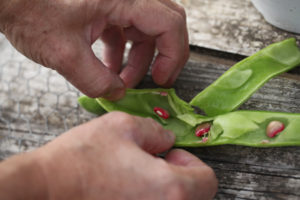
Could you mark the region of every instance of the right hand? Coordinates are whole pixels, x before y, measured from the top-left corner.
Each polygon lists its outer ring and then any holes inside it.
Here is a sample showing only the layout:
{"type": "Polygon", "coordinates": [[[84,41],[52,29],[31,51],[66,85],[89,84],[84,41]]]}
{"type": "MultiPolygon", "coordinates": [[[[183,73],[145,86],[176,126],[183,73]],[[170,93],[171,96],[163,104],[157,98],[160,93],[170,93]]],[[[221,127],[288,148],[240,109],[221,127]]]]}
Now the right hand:
{"type": "Polygon", "coordinates": [[[173,200],[187,200],[212,199],[216,192],[217,188],[217,181],[213,170],[193,155],[183,150],[176,149],[169,152],[166,156],[165,160],[154,155],[165,151],[172,147],[175,137],[170,131],[164,130],[160,124],[149,118],[144,118],[133,116],[119,112],[112,112],[85,124],[72,129],[40,149],[35,152],[38,162],[42,169],[49,199],[87,199],[91,200],[95,199],[110,199],[117,200],[121,199],[140,200],[160,199],[173,200]]]}
{"type": "Polygon", "coordinates": [[[34,61],[56,70],[80,90],[90,97],[104,97],[111,100],[121,99],[125,92],[125,87],[135,87],[146,73],[153,58],[155,47],[159,53],[154,62],[152,70],[152,78],[158,85],[169,87],[175,80],[188,59],[189,47],[185,11],[170,0],[71,0],[16,0],[0,2],[0,29],[19,51],[34,61]],[[100,61],[94,54],[91,47],[95,40],[100,37],[105,45],[104,60],[100,61]],[[126,40],[133,41],[126,68],[122,69],[122,59],[126,40]]]}

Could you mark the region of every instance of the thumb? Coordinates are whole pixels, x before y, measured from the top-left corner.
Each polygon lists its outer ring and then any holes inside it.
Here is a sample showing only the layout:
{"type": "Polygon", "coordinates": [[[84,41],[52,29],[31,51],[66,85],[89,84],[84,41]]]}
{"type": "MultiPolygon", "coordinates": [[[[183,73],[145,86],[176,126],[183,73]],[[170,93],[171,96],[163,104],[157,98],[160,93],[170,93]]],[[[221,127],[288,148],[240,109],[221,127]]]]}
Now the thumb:
{"type": "Polygon", "coordinates": [[[102,97],[106,98],[110,100],[116,100],[121,98],[125,93],[125,86],[123,82],[119,76],[115,73],[110,70],[96,57],[90,45],[84,42],[74,42],[67,45],[62,48],[61,55],[59,55],[60,59],[58,63],[60,65],[55,69],[77,88],[82,92],[88,96],[94,98],[98,97],[102,97]]]}
{"type": "Polygon", "coordinates": [[[179,166],[191,167],[198,166],[198,167],[202,166],[206,166],[206,164],[199,159],[199,158],[188,152],[184,150],[178,149],[174,149],[168,153],[165,158],[169,163],[179,166]]]}
{"type": "Polygon", "coordinates": [[[181,177],[181,180],[186,184],[185,187],[187,189],[189,196],[185,199],[212,199],[216,193],[218,189],[218,182],[215,174],[213,170],[198,158],[192,154],[186,151],[178,149],[171,150],[166,156],[166,160],[170,165],[174,172],[181,177]]]}

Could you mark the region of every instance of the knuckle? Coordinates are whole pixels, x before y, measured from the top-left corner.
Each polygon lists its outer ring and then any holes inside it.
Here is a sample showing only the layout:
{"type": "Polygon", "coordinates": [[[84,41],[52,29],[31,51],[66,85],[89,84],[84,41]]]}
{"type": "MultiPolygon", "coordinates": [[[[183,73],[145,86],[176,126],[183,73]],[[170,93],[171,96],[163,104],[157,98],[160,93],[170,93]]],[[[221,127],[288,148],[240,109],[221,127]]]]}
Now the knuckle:
{"type": "Polygon", "coordinates": [[[159,132],[163,131],[164,130],[161,124],[160,124],[152,118],[150,117],[143,119],[145,123],[147,123],[151,124],[154,130],[154,131],[159,132]]]}
{"type": "Polygon", "coordinates": [[[179,4],[177,9],[178,11],[185,20],[186,18],[186,13],[184,8],[180,5],[179,4]]]}
{"type": "Polygon", "coordinates": [[[136,129],[137,127],[137,121],[136,117],[126,113],[122,112],[112,112],[112,117],[116,123],[117,122],[120,126],[122,126],[123,131],[124,130],[129,130],[136,129]]]}
{"type": "Polygon", "coordinates": [[[176,12],[177,13],[174,13],[172,22],[173,22],[176,27],[181,27],[185,26],[185,18],[180,14],[176,12]]]}
{"type": "Polygon", "coordinates": [[[138,131],[139,125],[138,125],[136,117],[131,115],[124,112],[117,111],[113,111],[113,112],[108,113],[104,116],[103,117],[104,123],[105,125],[110,127],[113,132],[117,134],[117,137],[125,139],[131,138],[135,135],[131,135],[138,131]]]}

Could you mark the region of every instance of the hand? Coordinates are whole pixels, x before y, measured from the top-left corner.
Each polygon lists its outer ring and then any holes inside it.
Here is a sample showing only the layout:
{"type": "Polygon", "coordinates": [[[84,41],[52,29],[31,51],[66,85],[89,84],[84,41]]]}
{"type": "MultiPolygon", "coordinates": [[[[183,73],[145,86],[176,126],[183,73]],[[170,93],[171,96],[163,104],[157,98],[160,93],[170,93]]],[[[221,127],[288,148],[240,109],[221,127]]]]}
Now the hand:
{"type": "Polygon", "coordinates": [[[174,82],[188,58],[189,51],[185,12],[182,8],[169,0],[112,0],[108,1],[102,0],[53,0],[49,1],[43,0],[17,0],[0,2],[0,29],[18,50],[31,59],[43,65],[56,70],[80,90],[90,97],[105,97],[112,100],[118,99],[124,95],[125,87],[134,87],[146,73],[153,58],[155,47],[159,52],[152,67],[152,75],[155,82],[160,85],[168,87],[174,82]],[[90,47],[99,36],[103,40],[105,47],[103,62],[97,59],[90,47]],[[121,70],[124,47],[127,40],[134,41],[130,52],[127,66],[121,70]]]}
{"type": "Polygon", "coordinates": [[[152,119],[133,116],[119,112],[113,112],[85,124],[72,129],[38,150],[15,156],[5,161],[0,164],[0,199],[82,199],[110,199],[117,200],[121,199],[140,200],[156,199],[177,200],[212,199],[217,189],[217,181],[213,171],[195,156],[183,150],[176,149],[169,152],[164,160],[154,155],[168,150],[174,143],[174,135],[169,131],[165,130],[156,122],[152,119]]]}
{"type": "Polygon", "coordinates": [[[213,171],[195,156],[183,150],[173,150],[168,153],[165,160],[154,155],[163,152],[169,149],[174,143],[174,135],[170,132],[164,129],[156,122],[149,118],[142,118],[118,112],[113,112],[88,123],[72,129],[44,147],[35,152],[45,177],[48,189],[48,194],[51,199],[112,199],[116,200],[121,199],[139,200],[156,199],[181,200],[204,199],[211,199],[216,192],[217,186],[217,182],[213,171]]]}

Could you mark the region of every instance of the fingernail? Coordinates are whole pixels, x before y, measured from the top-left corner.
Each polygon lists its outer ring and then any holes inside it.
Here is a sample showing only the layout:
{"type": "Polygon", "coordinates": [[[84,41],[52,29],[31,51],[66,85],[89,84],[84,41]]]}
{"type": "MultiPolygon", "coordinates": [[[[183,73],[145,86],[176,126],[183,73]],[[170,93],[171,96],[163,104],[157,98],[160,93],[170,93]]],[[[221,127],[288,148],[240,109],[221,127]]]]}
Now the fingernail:
{"type": "Polygon", "coordinates": [[[125,88],[118,88],[120,89],[115,89],[108,94],[107,94],[102,97],[108,100],[115,101],[121,99],[125,94],[125,88]]]}
{"type": "Polygon", "coordinates": [[[165,76],[158,81],[158,84],[165,87],[168,87],[166,86],[170,77],[170,75],[166,75],[168,76],[165,76]]]}
{"type": "Polygon", "coordinates": [[[117,84],[114,85],[114,89],[124,89],[125,85],[125,84],[122,79],[118,76],[115,78],[118,79],[114,82],[117,84]]]}
{"type": "Polygon", "coordinates": [[[102,96],[104,98],[108,100],[115,101],[120,99],[125,95],[126,89],[125,85],[121,79],[117,76],[115,76],[115,80],[112,83],[114,84],[111,86],[111,90],[106,94],[102,96]]]}
{"type": "Polygon", "coordinates": [[[161,86],[163,86],[167,83],[171,76],[171,73],[169,72],[156,69],[157,70],[153,70],[152,73],[152,77],[155,83],[161,86]]]}
{"type": "Polygon", "coordinates": [[[176,151],[177,156],[181,157],[182,159],[182,164],[184,164],[186,166],[200,166],[198,165],[202,166],[205,165],[200,159],[191,153],[185,150],[181,149],[174,149],[173,152],[174,154],[176,151]]]}

